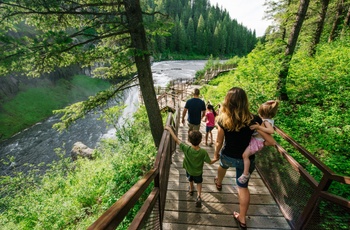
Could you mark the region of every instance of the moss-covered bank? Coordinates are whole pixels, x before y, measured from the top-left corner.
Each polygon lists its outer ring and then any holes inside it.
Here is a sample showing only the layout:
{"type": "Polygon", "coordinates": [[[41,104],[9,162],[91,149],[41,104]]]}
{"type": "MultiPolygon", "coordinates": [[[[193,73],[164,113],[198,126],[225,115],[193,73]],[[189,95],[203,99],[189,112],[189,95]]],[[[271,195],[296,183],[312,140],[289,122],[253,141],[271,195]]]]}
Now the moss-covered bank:
{"type": "Polygon", "coordinates": [[[97,79],[82,75],[75,75],[71,80],[63,79],[59,79],[53,84],[49,81],[44,81],[39,85],[30,87],[20,92],[15,96],[1,105],[0,112],[0,140],[6,139],[26,128],[27,128],[40,121],[52,115],[52,111],[63,107],[75,102],[85,100],[89,96],[93,95],[102,90],[107,89],[111,84],[101,79],[97,79]]]}

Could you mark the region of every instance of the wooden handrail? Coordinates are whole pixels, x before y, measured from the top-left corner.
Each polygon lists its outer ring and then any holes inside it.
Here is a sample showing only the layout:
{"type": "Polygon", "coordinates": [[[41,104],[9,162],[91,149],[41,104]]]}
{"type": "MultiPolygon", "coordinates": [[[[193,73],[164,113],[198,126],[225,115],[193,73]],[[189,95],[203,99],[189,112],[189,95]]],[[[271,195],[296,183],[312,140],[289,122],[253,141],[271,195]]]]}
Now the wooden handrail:
{"type": "MultiPolygon", "coordinates": [[[[116,202],[93,223],[88,229],[91,230],[114,229],[122,222],[125,217],[134,206],[137,201],[150,185],[154,181],[154,187],[153,189],[129,227],[129,229],[141,229],[150,215],[156,204],[158,201],[159,207],[158,218],[161,226],[164,211],[166,191],[170,166],[172,152],[174,152],[176,146],[174,140],[170,138],[169,132],[165,130],[162,136],[161,142],[158,149],[154,167],[134,185],[116,202]]],[[[177,134],[180,121],[180,102],[178,99],[177,109],[175,113],[169,112],[166,122],[166,125],[172,126],[177,134]]]]}
{"type": "Polygon", "coordinates": [[[123,221],[124,217],[128,214],[129,210],[133,207],[139,198],[153,180],[158,173],[158,168],[152,169],[141,179],[133,186],[115,203],[104,213],[87,229],[93,230],[108,229],[115,229],[123,221]]]}
{"type": "MultiPolygon", "coordinates": [[[[289,143],[300,153],[322,172],[323,174],[320,182],[316,181],[303,166],[302,166],[291,156],[287,152],[283,147],[278,144],[276,146],[277,151],[283,156],[294,170],[298,172],[305,181],[311,187],[313,192],[309,194],[310,196],[297,219],[290,220],[291,229],[302,229],[306,228],[312,219],[314,211],[319,208],[319,203],[321,198],[330,202],[350,212],[350,201],[342,197],[332,194],[328,191],[332,182],[335,181],[349,185],[350,177],[337,175],[322,162],[309,152],[293,139],[282,131],[279,127],[275,127],[276,133],[279,135],[289,143]]],[[[257,166],[259,173],[274,197],[277,197],[276,200],[282,210],[284,210],[283,204],[279,202],[279,195],[276,195],[272,185],[275,181],[271,181],[272,184],[269,184],[269,178],[264,176],[264,172],[257,166]]],[[[293,207],[287,206],[288,210],[293,207]]],[[[269,167],[266,171],[270,171],[269,167]]],[[[304,200],[299,202],[303,203],[304,200]]],[[[301,188],[295,188],[296,190],[301,188]]],[[[302,197],[306,198],[307,196],[302,197]]]]}
{"type": "MultiPolygon", "coordinates": [[[[121,222],[152,182],[154,182],[154,187],[129,227],[130,230],[139,229],[143,228],[152,214],[156,215],[156,223],[157,229],[162,229],[162,225],[169,172],[172,152],[174,152],[176,147],[175,141],[171,137],[166,129],[163,133],[160,145],[157,152],[157,156],[154,164],[154,168],[150,171],[128,191],[99,218],[87,229],[115,229],[121,222]]],[[[342,176],[336,174],[294,140],[277,127],[275,127],[276,133],[292,145],[298,151],[304,156],[324,174],[320,182],[317,181],[281,146],[277,144],[276,149],[284,158],[289,165],[304,179],[313,191],[306,203],[298,219],[294,220],[291,224],[292,229],[302,229],[306,228],[319,204],[321,198],[330,202],[350,212],[350,201],[344,198],[335,195],[328,192],[331,182],[335,181],[349,185],[350,183],[350,177],[342,176]]],[[[180,108],[179,99],[177,97],[177,103],[176,113],[169,113],[165,124],[173,127],[177,134],[180,123],[180,108]]],[[[268,178],[265,178],[260,168],[256,168],[269,189],[273,196],[275,196],[272,186],[269,185],[268,178]]],[[[275,197],[278,204],[282,206],[281,202],[275,197]]]]}

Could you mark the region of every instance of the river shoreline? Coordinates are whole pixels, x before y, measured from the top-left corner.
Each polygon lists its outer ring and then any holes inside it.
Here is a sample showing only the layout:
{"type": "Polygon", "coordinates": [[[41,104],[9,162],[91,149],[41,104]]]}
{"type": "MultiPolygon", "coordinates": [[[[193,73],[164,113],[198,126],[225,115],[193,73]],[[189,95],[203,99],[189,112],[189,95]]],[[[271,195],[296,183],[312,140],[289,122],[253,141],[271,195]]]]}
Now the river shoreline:
{"type": "MultiPolygon", "coordinates": [[[[43,162],[46,164],[60,158],[54,150],[60,148],[64,155],[70,157],[70,152],[74,143],[79,141],[91,148],[96,148],[102,137],[103,138],[113,137],[115,132],[103,121],[98,119],[102,112],[98,111],[89,114],[83,119],[79,120],[66,130],[60,133],[52,128],[52,125],[57,122],[59,118],[57,116],[53,116],[28,128],[6,140],[0,142],[0,158],[9,162],[9,164],[0,163],[0,175],[8,175],[15,171],[25,171],[28,167],[25,165],[30,164],[37,165],[43,162]]],[[[196,71],[203,69],[207,60],[201,61],[172,61],[156,62],[152,64],[152,69],[155,86],[162,86],[167,84],[170,80],[174,80],[178,78],[185,79],[189,79],[194,78],[196,71]]],[[[138,94],[132,91],[129,95],[125,95],[125,100],[127,100],[127,111],[123,113],[123,118],[131,117],[133,113],[138,106],[138,94]]]]}

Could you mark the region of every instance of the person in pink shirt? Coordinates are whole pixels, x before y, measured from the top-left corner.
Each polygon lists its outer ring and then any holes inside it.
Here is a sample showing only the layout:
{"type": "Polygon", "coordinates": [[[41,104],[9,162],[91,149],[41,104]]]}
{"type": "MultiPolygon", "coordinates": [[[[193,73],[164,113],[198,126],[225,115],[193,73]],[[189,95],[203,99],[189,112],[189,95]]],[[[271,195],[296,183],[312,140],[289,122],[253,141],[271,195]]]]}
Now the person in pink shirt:
{"type": "Polygon", "coordinates": [[[213,145],[213,138],[212,131],[215,126],[215,118],[217,114],[216,113],[214,107],[210,104],[208,104],[207,107],[206,114],[205,112],[204,122],[206,122],[206,130],[205,141],[205,145],[207,145],[208,147],[208,137],[210,137],[211,143],[210,141],[209,146],[211,146],[213,145]]]}

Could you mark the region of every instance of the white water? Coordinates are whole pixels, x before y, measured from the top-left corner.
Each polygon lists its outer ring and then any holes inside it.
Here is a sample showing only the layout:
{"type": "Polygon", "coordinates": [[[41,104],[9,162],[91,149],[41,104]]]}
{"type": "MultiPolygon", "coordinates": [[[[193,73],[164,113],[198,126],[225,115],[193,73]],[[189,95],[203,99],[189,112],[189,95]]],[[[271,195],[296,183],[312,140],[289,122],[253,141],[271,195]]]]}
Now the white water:
{"type": "MultiPolygon", "coordinates": [[[[172,80],[179,79],[194,79],[196,71],[203,69],[206,62],[201,60],[199,61],[167,61],[157,62],[153,63],[151,68],[154,82],[154,85],[164,87],[172,80]]],[[[124,124],[126,120],[131,118],[133,113],[136,111],[139,105],[139,90],[135,87],[125,93],[125,105],[128,105],[124,110],[122,116],[118,120],[117,128],[124,124]]],[[[106,134],[102,135],[102,138],[114,138],[116,130],[114,127],[108,130],[106,134]]]]}
{"type": "MultiPolygon", "coordinates": [[[[37,165],[42,162],[49,163],[60,158],[55,153],[55,148],[60,148],[65,151],[68,157],[74,143],[79,141],[94,149],[102,138],[111,138],[115,136],[115,129],[107,127],[107,125],[104,121],[98,120],[100,113],[92,113],[82,119],[78,120],[75,124],[71,125],[68,130],[60,133],[53,129],[52,125],[60,120],[58,117],[54,116],[27,129],[19,133],[11,138],[0,143],[0,156],[2,160],[14,157],[15,161],[10,165],[6,165],[0,162],[0,175],[10,174],[13,169],[20,170],[26,170],[26,163],[37,165]]],[[[165,86],[170,80],[174,80],[179,78],[186,79],[191,79],[195,76],[195,72],[203,68],[207,61],[165,61],[152,64],[153,77],[155,86],[165,86]]],[[[125,92],[124,98],[126,107],[118,121],[119,125],[123,124],[125,120],[131,118],[133,114],[139,106],[138,102],[139,94],[138,88],[135,87],[125,92]]]]}

